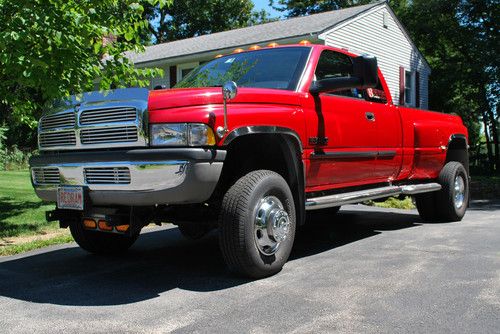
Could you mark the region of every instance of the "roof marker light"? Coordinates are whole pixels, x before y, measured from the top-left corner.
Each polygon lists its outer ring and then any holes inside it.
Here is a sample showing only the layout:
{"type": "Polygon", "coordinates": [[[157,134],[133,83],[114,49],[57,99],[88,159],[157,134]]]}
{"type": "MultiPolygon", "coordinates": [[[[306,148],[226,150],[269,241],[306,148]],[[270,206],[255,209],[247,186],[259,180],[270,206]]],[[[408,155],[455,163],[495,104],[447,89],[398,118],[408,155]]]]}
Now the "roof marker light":
{"type": "Polygon", "coordinates": [[[240,53],[246,51],[244,49],[238,48],[236,49],[231,53],[240,53]]]}
{"type": "Polygon", "coordinates": [[[257,50],[262,48],[258,45],[254,45],[250,47],[249,46],[249,50],[253,50],[251,51],[257,50]]]}
{"type": "Polygon", "coordinates": [[[311,43],[310,41],[306,40],[302,40],[298,43],[301,45],[310,45],[311,43]]]}
{"type": "Polygon", "coordinates": [[[275,42],[271,42],[273,43],[270,43],[266,46],[273,48],[279,46],[279,44],[275,42]]]}
{"type": "Polygon", "coordinates": [[[223,55],[221,54],[219,54],[214,57],[215,59],[223,57],[223,55]]]}

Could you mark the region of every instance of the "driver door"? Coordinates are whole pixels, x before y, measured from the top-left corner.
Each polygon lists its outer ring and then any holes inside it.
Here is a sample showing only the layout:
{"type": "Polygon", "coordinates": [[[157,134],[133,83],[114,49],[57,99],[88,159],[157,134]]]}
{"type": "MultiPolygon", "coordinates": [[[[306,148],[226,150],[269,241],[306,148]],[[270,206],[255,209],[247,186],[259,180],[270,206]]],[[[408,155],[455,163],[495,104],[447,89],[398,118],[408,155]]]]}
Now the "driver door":
{"type": "MultiPolygon", "coordinates": [[[[328,93],[324,93],[314,96],[314,104],[315,114],[308,116],[308,139],[317,138],[316,142],[309,140],[313,150],[310,156],[310,161],[307,178],[309,186],[327,186],[342,187],[373,183],[376,165],[377,151],[377,130],[369,104],[364,98],[363,91],[356,89],[351,89],[328,93]]],[[[353,72],[352,59],[344,54],[330,50],[324,50],[321,54],[315,72],[315,81],[327,78],[351,76],[353,72]]]]}

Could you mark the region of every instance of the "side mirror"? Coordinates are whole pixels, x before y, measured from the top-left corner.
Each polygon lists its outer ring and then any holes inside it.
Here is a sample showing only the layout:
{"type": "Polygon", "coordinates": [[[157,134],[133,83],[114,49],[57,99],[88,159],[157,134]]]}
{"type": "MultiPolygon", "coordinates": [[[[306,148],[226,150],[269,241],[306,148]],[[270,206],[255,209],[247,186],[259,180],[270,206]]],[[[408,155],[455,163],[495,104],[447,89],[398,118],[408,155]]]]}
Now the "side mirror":
{"type": "Polygon", "coordinates": [[[310,91],[313,94],[318,94],[324,92],[330,92],[332,91],[356,88],[363,89],[376,87],[378,83],[378,69],[376,57],[364,55],[353,59],[353,76],[347,77],[342,77],[330,78],[314,81],[311,86],[310,91]]]}
{"type": "Polygon", "coordinates": [[[233,81],[228,81],[223,85],[222,90],[222,92],[224,100],[231,100],[235,98],[237,94],[238,89],[237,84],[233,81]]]}

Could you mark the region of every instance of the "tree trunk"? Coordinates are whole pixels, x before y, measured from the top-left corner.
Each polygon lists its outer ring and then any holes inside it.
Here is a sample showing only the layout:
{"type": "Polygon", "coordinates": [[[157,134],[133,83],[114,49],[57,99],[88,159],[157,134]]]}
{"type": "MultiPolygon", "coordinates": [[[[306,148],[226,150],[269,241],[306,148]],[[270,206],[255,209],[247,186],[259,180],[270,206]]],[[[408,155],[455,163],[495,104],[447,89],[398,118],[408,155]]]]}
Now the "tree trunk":
{"type": "Polygon", "coordinates": [[[491,121],[491,141],[494,148],[494,160],[493,160],[495,167],[495,172],[500,175],[500,147],[498,131],[498,120],[496,119],[494,114],[492,110],[490,108],[489,112],[491,121]]]}
{"type": "Polygon", "coordinates": [[[489,118],[487,112],[483,112],[483,120],[485,136],[486,140],[486,144],[488,160],[488,168],[490,172],[494,172],[494,162],[493,164],[494,159],[491,144],[490,135],[489,118]]]}

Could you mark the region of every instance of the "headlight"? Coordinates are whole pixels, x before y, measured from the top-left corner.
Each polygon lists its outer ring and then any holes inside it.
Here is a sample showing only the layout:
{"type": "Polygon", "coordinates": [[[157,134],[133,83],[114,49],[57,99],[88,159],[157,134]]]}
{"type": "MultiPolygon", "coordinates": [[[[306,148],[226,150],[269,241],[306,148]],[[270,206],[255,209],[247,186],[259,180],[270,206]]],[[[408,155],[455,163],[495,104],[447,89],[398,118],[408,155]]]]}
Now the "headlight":
{"type": "Polygon", "coordinates": [[[188,123],[164,123],[162,124],[152,124],[150,128],[150,142],[152,146],[200,146],[215,145],[215,137],[212,129],[208,125],[195,123],[192,124],[188,123]]]}

